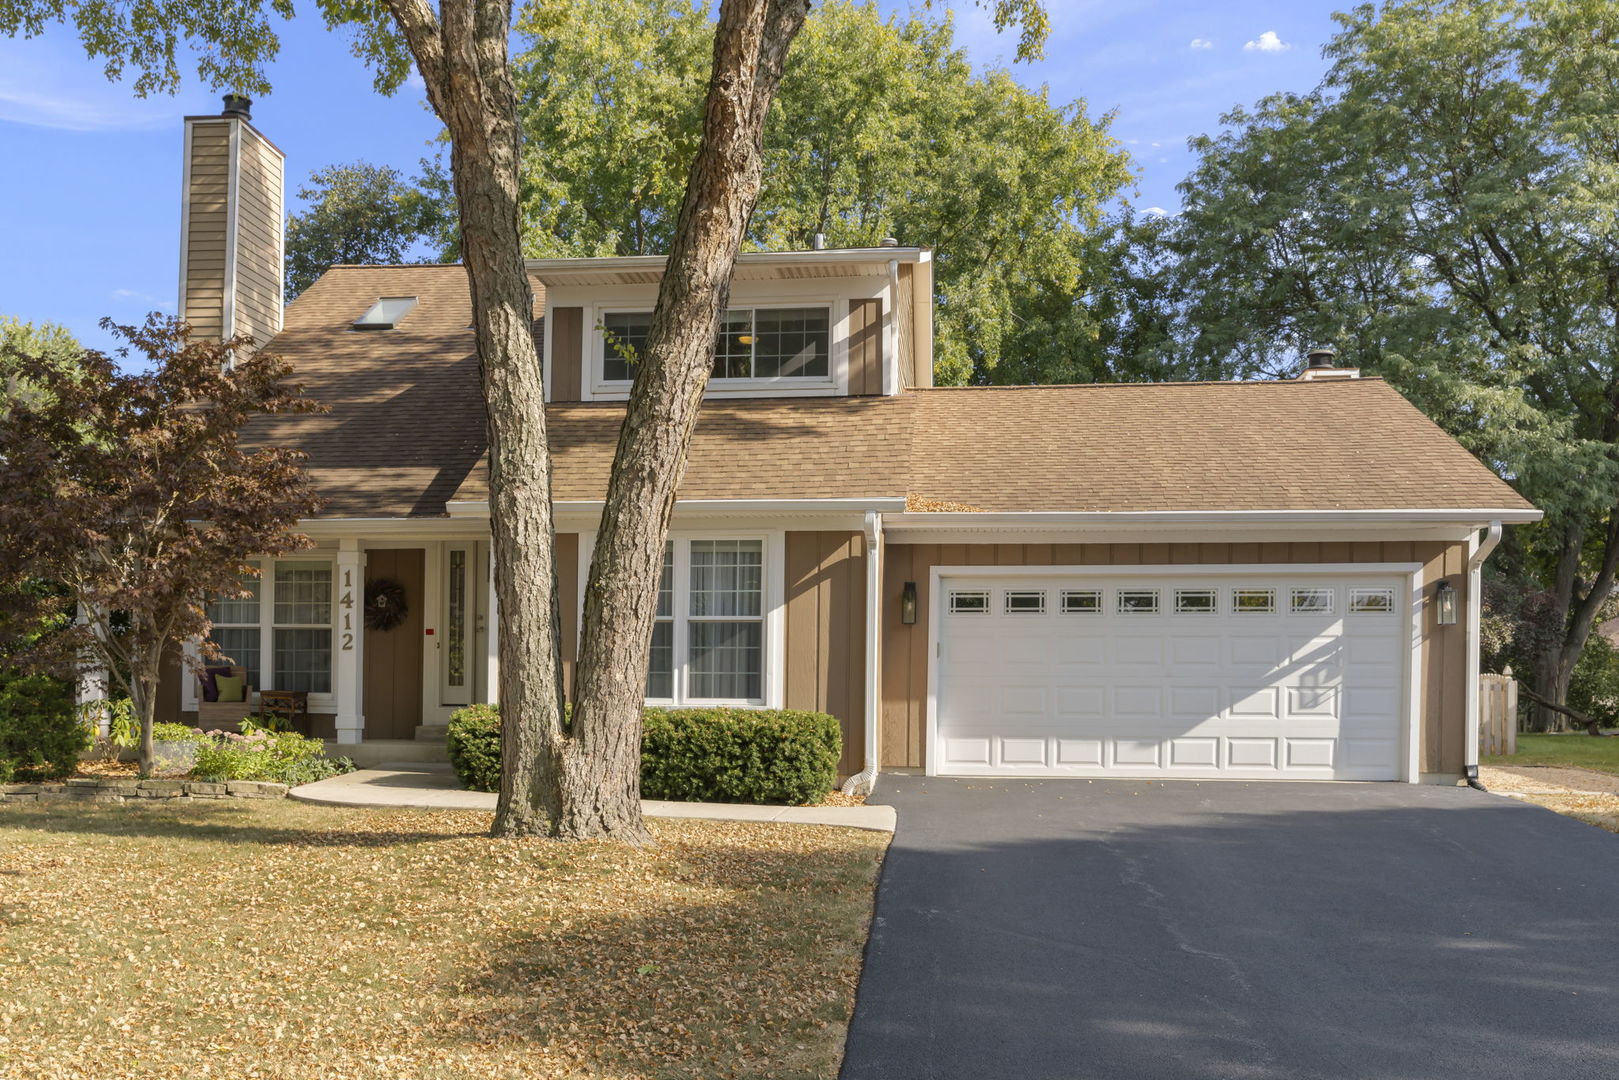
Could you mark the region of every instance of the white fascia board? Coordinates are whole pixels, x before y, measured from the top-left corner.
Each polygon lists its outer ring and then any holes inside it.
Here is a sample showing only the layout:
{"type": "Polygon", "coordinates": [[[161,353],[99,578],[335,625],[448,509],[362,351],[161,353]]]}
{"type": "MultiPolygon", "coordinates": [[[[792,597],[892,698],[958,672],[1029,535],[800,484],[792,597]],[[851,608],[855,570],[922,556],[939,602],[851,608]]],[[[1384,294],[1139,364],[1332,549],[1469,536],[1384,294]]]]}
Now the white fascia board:
{"type": "Polygon", "coordinates": [[[462,518],[317,518],[301,520],[295,529],[315,540],[354,538],[363,541],[369,539],[392,539],[416,537],[423,540],[462,539],[488,539],[488,525],[486,520],[462,518]]]}
{"type": "MultiPolygon", "coordinates": [[[[875,247],[783,252],[745,252],[738,255],[736,265],[740,268],[817,264],[828,265],[859,264],[885,264],[892,261],[915,263],[931,261],[931,250],[915,247],[875,247]]],[[[661,271],[666,265],[667,255],[526,259],[525,267],[544,281],[546,273],[584,273],[610,271],[661,271]]]]}
{"type": "Polygon", "coordinates": [[[914,528],[988,528],[1073,526],[1153,526],[1222,525],[1239,526],[1270,525],[1297,526],[1352,524],[1444,524],[1486,526],[1491,522],[1524,523],[1539,521],[1544,515],[1539,509],[1454,509],[1280,510],[1089,512],[906,512],[884,517],[885,530],[902,530],[914,528]]]}

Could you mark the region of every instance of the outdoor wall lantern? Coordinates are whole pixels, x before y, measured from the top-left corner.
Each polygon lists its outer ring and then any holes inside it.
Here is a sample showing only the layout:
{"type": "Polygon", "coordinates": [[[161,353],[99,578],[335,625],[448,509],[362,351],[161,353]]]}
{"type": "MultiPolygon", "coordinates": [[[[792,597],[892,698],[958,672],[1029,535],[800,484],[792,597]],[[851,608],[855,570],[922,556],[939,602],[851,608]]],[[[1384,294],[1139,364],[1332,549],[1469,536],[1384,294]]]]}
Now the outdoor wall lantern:
{"type": "Polygon", "coordinates": [[[901,615],[902,623],[906,625],[912,625],[916,623],[917,617],[918,600],[916,582],[908,581],[903,584],[901,599],[901,615]]]}
{"type": "Polygon", "coordinates": [[[1434,597],[1436,608],[1436,620],[1439,625],[1454,625],[1457,621],[1457,605],[1455,589],[1447,579],[1441,579],[1436,586],[1434,597]]]}

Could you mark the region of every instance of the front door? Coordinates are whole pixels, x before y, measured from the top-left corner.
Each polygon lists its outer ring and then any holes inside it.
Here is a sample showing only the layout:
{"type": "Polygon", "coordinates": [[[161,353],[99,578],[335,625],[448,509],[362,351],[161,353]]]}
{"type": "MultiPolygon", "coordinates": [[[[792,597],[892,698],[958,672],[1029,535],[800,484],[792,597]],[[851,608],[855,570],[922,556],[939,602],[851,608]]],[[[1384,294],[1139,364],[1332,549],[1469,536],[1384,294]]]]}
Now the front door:
{"type": "Polygon", "coordinates": [[[419,549],[370,549],[366,556],[366,612],[364,636],[364,736],[368,739],[412,739],[422,719],[425,551],[419,549]]]}

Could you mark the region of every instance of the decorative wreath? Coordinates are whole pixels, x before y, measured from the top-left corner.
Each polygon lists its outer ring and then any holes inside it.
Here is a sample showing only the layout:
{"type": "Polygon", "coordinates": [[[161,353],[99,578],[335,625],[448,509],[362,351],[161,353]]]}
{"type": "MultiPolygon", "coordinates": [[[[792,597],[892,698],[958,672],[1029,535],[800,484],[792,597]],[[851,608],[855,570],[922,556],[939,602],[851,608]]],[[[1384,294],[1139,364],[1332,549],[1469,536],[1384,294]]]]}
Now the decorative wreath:
{"type": "Polygon", "coordinates": [[[400,582],[389,577],[367,581],[365,588],[364,620],[367,628],[382,631],[392,630],[402,623],[408,615],[408,606],[405,586],[400,582]]]}

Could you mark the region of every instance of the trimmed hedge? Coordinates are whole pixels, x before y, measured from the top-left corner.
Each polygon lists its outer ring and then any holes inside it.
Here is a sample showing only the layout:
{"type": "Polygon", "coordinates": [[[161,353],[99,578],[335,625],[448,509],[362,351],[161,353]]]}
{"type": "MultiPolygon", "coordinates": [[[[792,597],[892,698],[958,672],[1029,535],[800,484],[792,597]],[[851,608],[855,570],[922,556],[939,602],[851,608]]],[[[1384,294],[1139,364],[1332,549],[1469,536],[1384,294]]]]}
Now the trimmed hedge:
{"type": "MultiPolygon", "coordinates": [[[[835,786],[837,763],[841,754],[841,734],[837,719],[823,713],[737,708],[647,709],[643,716],[641,787],[645,798],[685,801],[806,804],[817,803],[835,786]]],[[[471,790],[496,791],[500,776],[500,726],[498,706],[476,705],[457,711],[450,720],[448,739],[450,759],[462,783],[471,790]]]]}
{"type": "Polygon", "coordinates": [[[467,790],[490,792],[498,790],[501,770],[501,742],[499,705],[477,704],[457,710],[451,716],[446,737],[449,757],[458,778],[467,790]]]}
{"type": "Polygon", "coordinates": [[[70,776],[77,768],[80,754],[91,745],[91,732],[76,714],[71,685],[64,680],[40,674],[16,676],[9,673],[0,677],[0,784],[14,779],[55,781],[70,776]]]}

